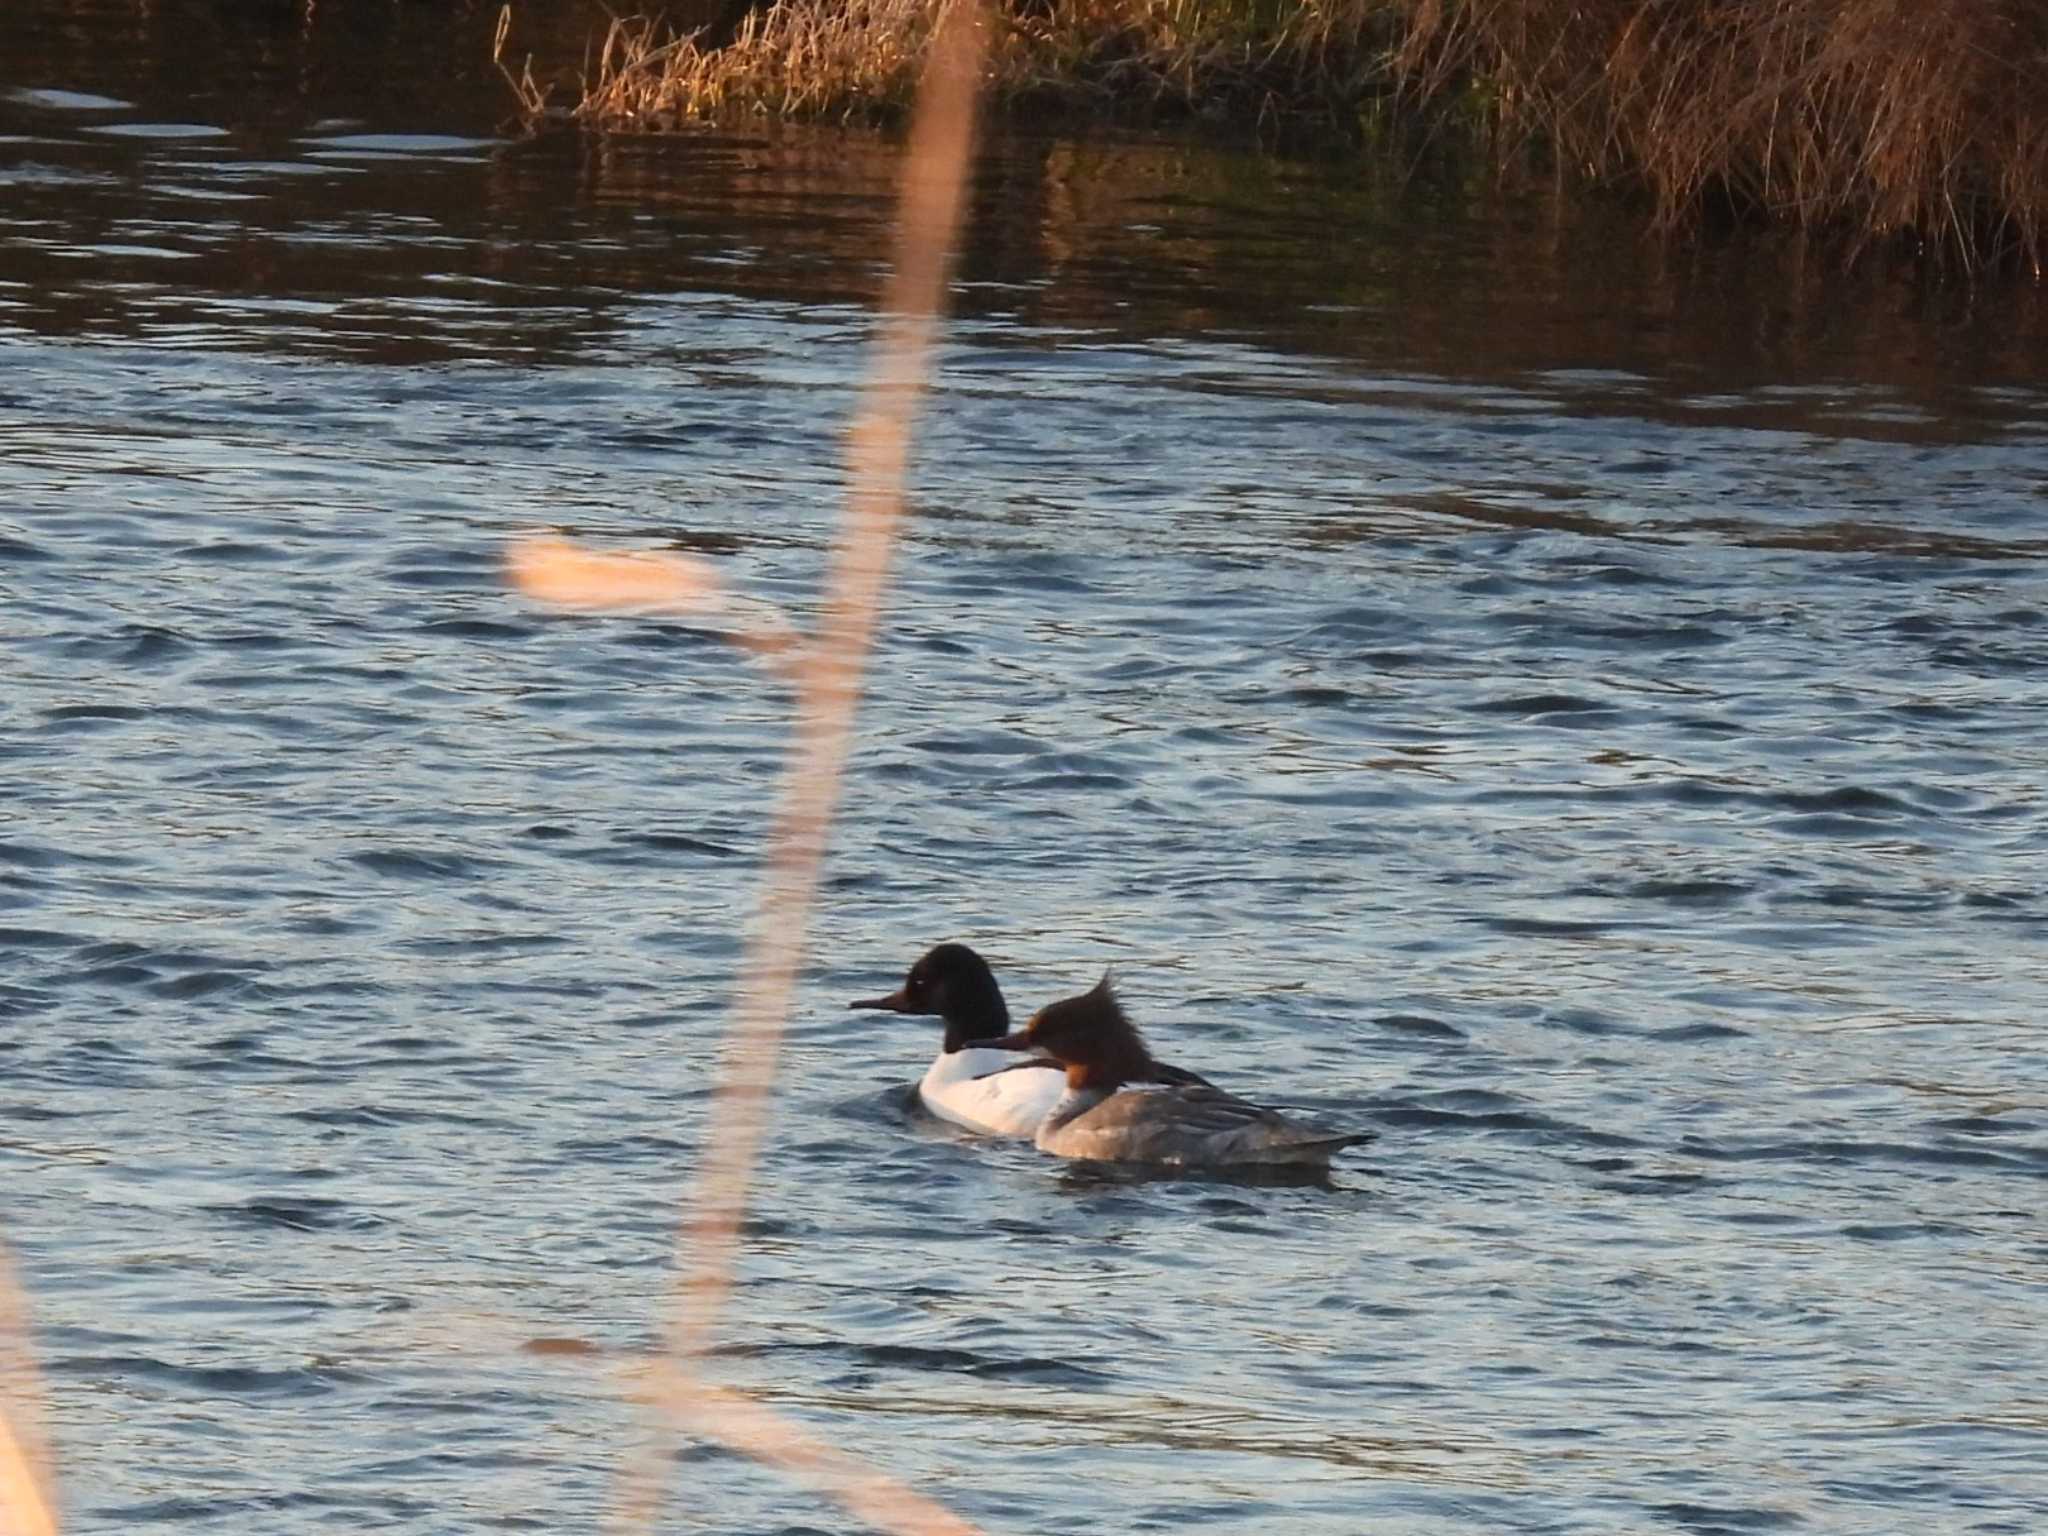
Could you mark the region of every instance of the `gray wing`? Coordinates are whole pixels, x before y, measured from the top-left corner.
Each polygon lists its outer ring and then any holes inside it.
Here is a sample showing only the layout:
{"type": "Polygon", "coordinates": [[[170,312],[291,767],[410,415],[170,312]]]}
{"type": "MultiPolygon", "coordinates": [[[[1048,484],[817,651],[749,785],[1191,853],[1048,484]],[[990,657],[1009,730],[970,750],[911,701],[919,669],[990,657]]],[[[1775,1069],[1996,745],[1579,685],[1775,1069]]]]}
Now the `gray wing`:
{"type": "Polygon", "coordinates": [[[1372,1139],[1370,1133],[1342,1132],[1298,1121],[1205,1084],[1131,1089],[1115,1094],[1060,1128],[1058,1149],[1063,1155],[1186,1165],[1325,1163],[1336,1150],[1372,1139]]]}
{"type": "Polygon", "coordinates": [[[1207,1088],[1213,1089],[1214,1085],[1205,1078],[1189,1070],[1169,1064],[1155,1062],[1151,1081],[1161,1084],[1207,1088]]]}

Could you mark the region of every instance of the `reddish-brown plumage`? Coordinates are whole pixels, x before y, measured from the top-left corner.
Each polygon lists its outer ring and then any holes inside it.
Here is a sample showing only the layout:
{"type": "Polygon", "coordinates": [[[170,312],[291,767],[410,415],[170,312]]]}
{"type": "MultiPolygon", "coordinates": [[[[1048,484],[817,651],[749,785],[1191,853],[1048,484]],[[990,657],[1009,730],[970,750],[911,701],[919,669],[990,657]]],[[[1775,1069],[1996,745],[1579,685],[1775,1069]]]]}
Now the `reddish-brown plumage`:
{"type": "Polygon", "coordinates": [[[1048,1005],[1034,1016],[1026,1031],[1033,1046],[1050,1054],[1065,1065],[1069,1088],[1110,1092],[1127,1083],[1153,1081],[1160,1075],[1148,1047],[1117,999],[1108,974],[1087,993],[1048,1005]]]}

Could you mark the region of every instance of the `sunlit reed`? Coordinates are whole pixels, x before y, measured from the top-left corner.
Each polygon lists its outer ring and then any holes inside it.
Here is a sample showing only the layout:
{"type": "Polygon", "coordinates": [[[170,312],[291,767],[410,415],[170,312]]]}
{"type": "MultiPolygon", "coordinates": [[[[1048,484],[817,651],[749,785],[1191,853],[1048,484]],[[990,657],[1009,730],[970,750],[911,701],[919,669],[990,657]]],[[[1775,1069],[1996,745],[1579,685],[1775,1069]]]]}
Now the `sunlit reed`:
{"type": "MultiPolygon", "coordinates": [[[[794,741],[769,836],[763,890],[731,1023],[722,1043],[717,1090],[678,1237],[678,1294],[666,1334],[667,1354],[648,1375],[663,1427],[688,1426],[817,1483],[858,1517],[895,1532],[958,1536],[972,1528],[939,1506],[827,1446],[743,1396],[698,1375],[730,1291],[751,1177],[766,1130],[782,1035],[791,1004],[865,667],[901,515],[912,432],[942,309],[963,207],[986,25],[976,5],[949,6],[928,53],[903,175],[892,264],[870,380],[848,439],[846,514],[830,560],[819,621],[810,640],[794,653],[794,741]]],[[[555,542],[520,545],[511,558],[512,577],[533,596],[581,609],[664,608],[701,599],[731,606],[702,563],[674,557],[607,557],[555,542]]],[[[621,1507],[626,1529],[652,1528],[659,1511],[670,1435],[653,1435],[626,1470],[621,1507]]]]}
{"type": "Polygon", "coordinates": [[[562,607],[581,610],[684,617],[716,629],[737,645],[778,656],[795,650],[799,638],[782,613],[771,604],[728,589],[711,561],[670,551],[607,551],[587,548],[558,537],[536,536],[517,542],[508,558],[508,572],[514,584],[531,597],[562,607]]]}
{"type": "Polygon", "coordinates": [[[50,1467],[39,1426],[41,1397],[40,1378],[34,1362],[26,1295],[18,1283],[11,1259],[0,1249],[0,1522],[0,1536],[56,1536],[59,1526],[50,1467]]]}

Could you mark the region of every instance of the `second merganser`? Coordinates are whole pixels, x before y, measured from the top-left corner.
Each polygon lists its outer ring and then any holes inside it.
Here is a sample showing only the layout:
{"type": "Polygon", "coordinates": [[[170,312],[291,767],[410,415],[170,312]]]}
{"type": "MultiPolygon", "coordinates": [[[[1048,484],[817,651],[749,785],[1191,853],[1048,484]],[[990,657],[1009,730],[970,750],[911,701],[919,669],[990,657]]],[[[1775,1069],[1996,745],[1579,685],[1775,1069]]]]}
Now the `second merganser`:
{"type": "MultiPolygon", "coordinates": [[[[912,964],[902,987],[890,995],[849,1004],[851,1008],[940,1017],[946,1026],[939,1053],[918,1084],[918,1098],[936,1117],[983,1134],[1029,1138],[1068,1091],[1062,1064],[1043,1055],[1020,1059],[1013,1048],[996,1049],[993,1044],[1010,1033],[1010,1016],[996,979],[984,959],[968,945],[942,942],[912,964]]],[[[1147,1082],[1202,1084],[1204,1079],[1178,1068],[1152,1061],[1147,1082]]]]}
{"type": "Polygon", "coordinates": [[[1119,1004],[1107,975],[1091,992],[1046,1006],[1022,1030],[989,1043],[999,1049],[1049,1053],[1065,1066],[1063,1095],[1039,1126],[1034,1139],[1041,1151],[1068,1158],[1189,1168],[1290,1167],[1326,1170],[1333,1153],[1374,1139],[1371,1132],[1342,1132],[1299,1122],[1203,1083],[1160,1083],[1146,1043],[1119,1004]]]}

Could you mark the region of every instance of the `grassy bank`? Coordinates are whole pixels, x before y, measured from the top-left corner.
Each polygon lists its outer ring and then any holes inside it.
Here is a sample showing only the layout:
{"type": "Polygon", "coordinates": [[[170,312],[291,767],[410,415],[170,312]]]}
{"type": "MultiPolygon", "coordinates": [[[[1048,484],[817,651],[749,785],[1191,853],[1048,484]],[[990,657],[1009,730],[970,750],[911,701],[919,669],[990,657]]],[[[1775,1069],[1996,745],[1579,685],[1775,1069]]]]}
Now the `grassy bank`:
{"type": "MultiPolygon", "coordinates": [[[[986,84],[1000,103],[1279,122],[1369,145],[1397,136],[1481,146],[1507,164],[1549,165],[1584,181],[1642,192],[1665,228],[1717,217],[1772,221],[1843,237],[1852,249],[1875,240],[1917,241],[1968,268],[2016,261],[2039,274],[2048,255],[2048,5],[2041,0],[1008,0],[994,27],[986,84]]],[[[732,114],[888,115],[909,97],[940,0],[786,0],[749,14],[721,47],[647,19],[619,21],[602,44],[573,116],[603,130],[654,131],[732,114]]]]}

